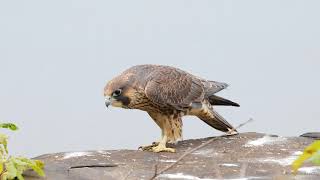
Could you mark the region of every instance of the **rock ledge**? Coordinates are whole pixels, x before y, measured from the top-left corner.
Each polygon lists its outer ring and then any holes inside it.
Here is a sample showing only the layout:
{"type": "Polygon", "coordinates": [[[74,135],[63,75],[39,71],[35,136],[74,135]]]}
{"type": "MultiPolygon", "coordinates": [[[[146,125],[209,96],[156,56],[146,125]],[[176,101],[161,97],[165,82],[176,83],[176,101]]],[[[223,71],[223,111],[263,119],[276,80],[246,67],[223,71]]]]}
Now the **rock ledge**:
{"type": "MultiPolygon", "coordinates": [[[[298,174],[294,177],[291,173],[290,165],[296,157],[302,153],[303,149],[314,140],[306,137],[280,137],[273,135],[269,135],[258,133],[242,133],[238,135],[226,137],[219,137],[214,141],[206,146],[190,154],[172,168],[157,177],[156,179],[193,179],[197,180],[206,179],[290,179],[320,179],[320,168],[309,164],[299,170],[298,174]]],[[[212,138],[203,138],[205,139],[184,140],[173,146],[177,149],[177,153],[157,153],[145,152],[134,150],[114,150],[96,151],[76,152],[60,153],[43,155],[35,158],[44,161],[46,165],[45,169],[47,176],[46,178],[40,178],[36,177],[30,172],[26,172],[27,180],[45,179],[52,180],[85,180],[140,179],[149,179],[154,176],[156,169],[160,170],[174,162],[186,151],[210,140],[212,138]]]]}

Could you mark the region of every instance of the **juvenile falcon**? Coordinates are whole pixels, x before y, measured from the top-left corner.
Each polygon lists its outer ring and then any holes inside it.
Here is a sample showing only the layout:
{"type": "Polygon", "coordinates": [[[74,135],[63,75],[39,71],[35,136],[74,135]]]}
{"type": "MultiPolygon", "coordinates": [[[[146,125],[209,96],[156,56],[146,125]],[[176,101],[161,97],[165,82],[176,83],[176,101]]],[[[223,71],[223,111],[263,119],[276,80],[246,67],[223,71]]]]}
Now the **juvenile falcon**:
{"type": "Polygon", "coordinates": [[[223,117],[213,110],[212,105],[240,106],[236,103],[215,95],[218,92],[227,87],[227,84],[203,79],[195,76],[189,73],[174,67],[158,65],[138,65],[130,68],[108,82],[104,89],[105,103],[107,107],[111,105],[115,107],[120,107],[128,109],[139,109],[147,112],[150,116],[160,128],[162,132],[160,141],[151,145],[142,147],[142,150],[147,150],[155,152],[175,152],[175,149],[166,147],[166,142],[175,142],[182,137],[182,117],[188,115],[196,116],[210,126],[218,130],[236,135],[237,132],[223,117]]]}

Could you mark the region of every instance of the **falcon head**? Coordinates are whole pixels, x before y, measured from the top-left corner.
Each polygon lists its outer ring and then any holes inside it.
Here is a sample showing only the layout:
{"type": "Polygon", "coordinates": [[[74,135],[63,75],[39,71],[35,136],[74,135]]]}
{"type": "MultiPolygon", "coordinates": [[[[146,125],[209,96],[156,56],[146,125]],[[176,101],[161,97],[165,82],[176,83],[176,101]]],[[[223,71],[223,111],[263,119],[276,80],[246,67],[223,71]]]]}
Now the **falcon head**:
{"type": "Polygon", "coordinates": [[[118,76],[108,82],[104,89],[105,104],[108,108],[109,105],[116,107],[128,108],[128,106],[130,103],[130,93],[132,90],[133,89],[130,84],[127,78],[123,78],[122,76],[118,76]]]}

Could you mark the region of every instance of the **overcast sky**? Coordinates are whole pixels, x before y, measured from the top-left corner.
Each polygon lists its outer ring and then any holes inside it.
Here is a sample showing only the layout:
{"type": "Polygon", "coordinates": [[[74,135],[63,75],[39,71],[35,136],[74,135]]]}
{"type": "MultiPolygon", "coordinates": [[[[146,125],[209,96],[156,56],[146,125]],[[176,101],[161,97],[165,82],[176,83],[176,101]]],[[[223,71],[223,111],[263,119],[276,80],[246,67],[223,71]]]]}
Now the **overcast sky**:
{"type": "MultiPolygon", "coordinates": [[[[235,126],[251,118],[256,120],[239,130],[243,132],[249,131],[270,133],[285,136],[293,136],[312,131],[319,131],[320,69],[320,1],[269,0],[265,1],[226,1],[107,1],[59,0],[51,1],[0,1],[0,120],[14,122],[21,128],[18,132],[10,133],[10,147],[13,154],[33,156],[51,152],[125,148],[134,149],[141,145],[149,144],[160,137],[160,130],[144,111],[111,108],[107,110],[104,105],[103,90],[106,82],[130,66],[141,64],[161,64],[175,66],[205,78],[228,83],[230,87],[218,94],[242,104],[240,108],[221,107],[217,109],[229,122],[235,126]]],[[[212,136],[221,134],[196,118],[187,116],[184,121],[184,139],[212,136]]]]}

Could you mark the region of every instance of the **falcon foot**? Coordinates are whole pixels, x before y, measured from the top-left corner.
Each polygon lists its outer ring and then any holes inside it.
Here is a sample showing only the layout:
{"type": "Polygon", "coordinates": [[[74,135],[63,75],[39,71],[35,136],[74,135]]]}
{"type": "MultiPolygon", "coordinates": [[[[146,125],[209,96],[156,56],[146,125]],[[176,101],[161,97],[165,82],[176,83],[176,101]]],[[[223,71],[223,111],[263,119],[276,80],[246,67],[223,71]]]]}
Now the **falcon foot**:
{"type": "Polygon", "coordinates": [[[157,146],[153,147],[151,151],[154,152],[158,153],[161,152],[169,152],[174,153],[177,151],[173,148],[168,148],[165,146],[160,144],[157,146]]]}
{"type": "Polygon", "coordinates": [[[152,148],[158,146],[159,142],[154,142],[150,145],[145,146],[141,146],[137,149],[139,150],[146,151],[152,151],[152,148]]]}

